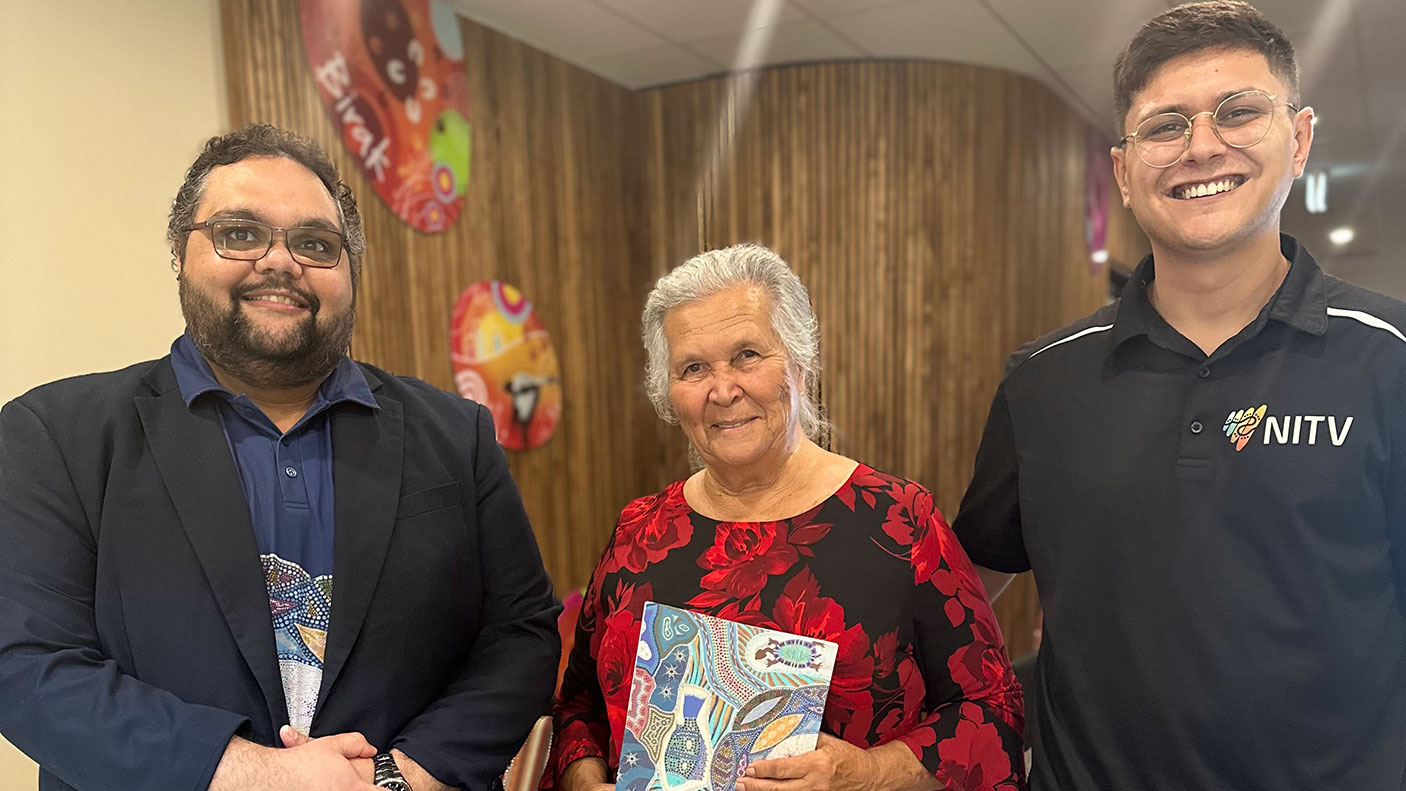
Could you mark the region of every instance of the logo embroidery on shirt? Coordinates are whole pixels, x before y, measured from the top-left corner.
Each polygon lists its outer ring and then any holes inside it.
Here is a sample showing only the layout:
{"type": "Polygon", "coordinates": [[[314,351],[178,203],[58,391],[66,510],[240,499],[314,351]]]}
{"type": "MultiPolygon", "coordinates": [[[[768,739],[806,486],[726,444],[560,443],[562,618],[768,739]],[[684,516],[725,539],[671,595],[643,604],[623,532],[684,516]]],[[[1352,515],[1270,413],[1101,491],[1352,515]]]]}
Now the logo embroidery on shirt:
{"type": "Polygon", "coordinates": [[[1237,452],[1244,448],[1263,419],[1267,410],[1267,405],[1263,404],[1257,407],[1250,407],[1239,410],[1232,410],[1227,417],[1224,427],[1224,431],[1237,452]]]}
{"type": "Polygon", "coordinates": [[[1270,444],[1271,440],[1281,445],[1289,444],[1296,445],[1302,444],[1315,445],[1321,436],[1328,439],[1334,447],[1339,447],[1344,444],[1353,424],[1354,416],[1346,416],[1340,424],[1338,416],[1312,415],[1286,415],[1281,417],[1269,416],[1266,420],[1266,430],[1262,444],[1270,444]],[[1321,426],[1327,430],[1321,434],[1318,430],[1321,426]]]}
{"type": "Polygon", "coordinates": [[[1340,423],[1338,416],[1324,415],[1298,415],[1266,416],[1267,404],[1233,411],[1228,414],[1224,427],[1224,432],[1237,452],[1243,449],[1250,441],[1256,430],[1264,422],[1266,429],[1262,436],[1262,444],[1297,445],[1301,444],[1316,445],[1321,435],[1338,448],[1345,443],[1353,423],[1353,416],[1346,416],[1340,423]],[[1320,426],[1327,430],[1321,434],[1319,430],[1320,426]]]}

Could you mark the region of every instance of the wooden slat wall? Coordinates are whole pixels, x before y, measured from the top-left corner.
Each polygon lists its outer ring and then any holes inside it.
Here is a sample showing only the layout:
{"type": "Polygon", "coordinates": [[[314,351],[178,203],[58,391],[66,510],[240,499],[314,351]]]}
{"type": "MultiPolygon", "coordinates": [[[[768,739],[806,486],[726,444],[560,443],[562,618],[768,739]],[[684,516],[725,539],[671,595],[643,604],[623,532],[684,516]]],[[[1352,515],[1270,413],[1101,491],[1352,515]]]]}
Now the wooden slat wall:
{"type": "Polygon", "coordinates": [[[462,215],[448,233],[425,236],[396,219],[349,156],[317,94],[299,34],[296,0],[222,0],[223,30],[232,125],[264,120],[309,135],[324,145],[357,195],[366,220],[369,250],[360,289],[353,352],[360,359],[453,390],[448,337],[451,312],[460,292],[473,281],[497,277],[521,288],[542,316],[558,352],[564,389],[564,411],[556,435],[540,449],[508,455],[550,572],[562,590],[584,583],[623,504],[656,487],[659,472],[638,458],[656,442],[655,419],[641,392],[642,355],[635,319],[648,283],[642,275],[647,230],[638,223],[641,179],[637,156],[641,129],[638,95],[479,25],[462,22],[473,124],[471,176],[462,215]]]}
{"type": "MultiPolygon", "coordinates": [[[[562,591],[584,584],[623,503],[687,474],[684,443],[677,429],[658,422],[643,396],[637,315],[653,279],[697,251],[747,240],[771,245],[790,261],[811,289],[823,328],[824,394],[834,422],[836,450],[932,487],[945,514],[953,515],[969,476],[985,415],[1008,353],[1024,342],[1096,308],[1105,298],[1107,277],[1090,273],[1083,244],[1083,124],[1057,97],[1032,80],[995,70],[936,63],[869,62],[785,67],[758,73],[750,99],[723,78],[635,93],[471,22],[461,20],[471,92],[473,163],[464,214],[446,235],[424,236],[395,219],[348,156],[317,96],[298,34],[296,0],[221,0],[231,123],[267,121],[308,134],[327,148],[360,198],[371,246],[360,291],[354,353],[362,359],[452,390],[447,336],[450,313],[460,290],[478,279],[499,278],[520,286],[539,309],[557,345],[566,395],[558,434],[541,449],[509,456],[550,572],[562,591]],[[706,167],[714,149],[727,152],[719,168],[706,167]]],[[[997,606],[1014,656],[1028,649],[1039,608],[1029,579],[1019,581],[997,606]]],[[[1114,222],[1110,247],[1120,259],[1146,247],[1132,222],[1114,222]]]]}
{"type": "MultiPolygon", "coordinates": [[[[747,103],[745,82],[722,78],[646,91],[644,112],[648,146],[646,202],[650,215],[652,264],[658,273],[697,251],[752,240],[775,248],[810,287],[822,330],[823,385],[837,451],[930,486],[945,514],[952,516],[969,480],[985,417],[1008,354],[1023,343],[1096,309],[1106,298],[1108,277],[1089,268],[1083,232],[1085,123],[1045,86],[1008,72],[961,65],[920,62],[867,62],[793,66],[757,74],[747,103]],[[724,157],[715,154],[718,134],[726,141],[724,157]]],[[[1013,655],[1029,651],[1039,611],[1032,582],[1026,574],[996,605],[1013,655]]]]}
{"type": "Polygon", "coordinates": [[[1115,183],[1110,195],[1110,210],[1107,229],[1107,247],[1109,254],[1109,267],[1116,266],[1128,271],[1133,270],[1150,251],[1150,246],[1147,238],[1138,225],[1131,211],[1121,206],[1121,197],[1115,183]]]}

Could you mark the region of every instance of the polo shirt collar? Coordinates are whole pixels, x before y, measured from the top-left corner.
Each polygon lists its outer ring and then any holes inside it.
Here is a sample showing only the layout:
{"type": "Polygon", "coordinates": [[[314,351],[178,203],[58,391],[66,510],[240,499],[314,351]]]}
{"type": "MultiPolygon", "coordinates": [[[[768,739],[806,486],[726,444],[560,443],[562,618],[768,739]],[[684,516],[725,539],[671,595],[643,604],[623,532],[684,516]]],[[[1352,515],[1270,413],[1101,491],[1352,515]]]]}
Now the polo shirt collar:
{"type": "Polygon", "coordinates": [[[1281,252],[1292,264],[1284,283],[1269,304],[1269,319],[1277,320],[1310,334],[1321,335],[1326,332],[1328,322],[1324,274],[1307,250],[1294,238],[1286,234],[1281,234],[1281,252]]]}
{"type": "MultiPolygon", "coordinates": [[[[171,362],[182,398],[189,407],[196,398],[206,393],[214,392],[233,397],[231,393],[218,383],[209,364],[199,352],[187,330],[171,346],[171,362]]],[[[343,401],[350,401],[376,410],[380,408],[360,367],[348,357],[343,355],[337,365],[319,387],[319,394],[329,407],[343,401]]]]}
{"type": "MultiPolygon", "coordinates": [[[[1290,268],[1282,284],[1262,311],[1255,323],[1261,325],[1267,320],[1276,320],[1309,334],[1322,335],[1327,329],[1326,301],[1324,275],[1308,251],[1292,236],[1280,233],[1281,253],[1290,263],[1290,268]]],[[[1115,350],[1126,340],[1139,335],[1152,336],[1175,332],[1156,311],[1147,297],[1147,289],[1156,277],[1153,256],[1149,254],[1138,265],[1123,288],[1114,321],[1113,333],[1115,350]]]]}

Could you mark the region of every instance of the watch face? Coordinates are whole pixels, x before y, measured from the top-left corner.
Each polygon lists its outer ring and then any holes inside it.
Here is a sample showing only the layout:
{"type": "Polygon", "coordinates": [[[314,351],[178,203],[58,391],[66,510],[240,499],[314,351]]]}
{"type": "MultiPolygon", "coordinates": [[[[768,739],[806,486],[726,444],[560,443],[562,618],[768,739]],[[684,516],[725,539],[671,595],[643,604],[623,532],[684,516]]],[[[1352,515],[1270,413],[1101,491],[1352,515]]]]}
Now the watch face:
{"type": "Polygon", "coordinates": [[[411,787],[405,781],[398,779],[388,779],[375,784],[379,787],[391,791],[412,791],[411,787]]]}

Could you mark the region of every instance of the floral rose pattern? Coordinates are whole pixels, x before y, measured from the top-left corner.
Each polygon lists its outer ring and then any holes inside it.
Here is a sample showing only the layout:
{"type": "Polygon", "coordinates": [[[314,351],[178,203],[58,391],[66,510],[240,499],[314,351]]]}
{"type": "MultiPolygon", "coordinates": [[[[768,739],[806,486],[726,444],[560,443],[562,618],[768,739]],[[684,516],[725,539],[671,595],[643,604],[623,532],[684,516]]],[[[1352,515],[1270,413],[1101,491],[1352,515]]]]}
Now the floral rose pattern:
{"type": "Polygon", "coordinates": [[[839,648],[824,719],[824,730],[861,747],[901,740],[944,786],[955,791],[1015,791],[1024,787],[1022,693],[1014,678],[996,621],[977,577],[926,488],[860,465],[837,492],[810,512],[777,522],[717,522],[691,511],[684,499],[682,481],[627,506],[586,592],[575,640],[554,713],[556,733],[544,786],[549,788],[567,764],[584,757],[602,757],[613,770],[618,759],[644,602],[653,600],[725,618],[834,641],[839,648]]]}
{"type": "Polygon", "coordinates": [[[622,512],[610,550],[603,564],[607,572],[623,570],[636,573],[643,572],[649,564],[658,563],[673,549],[687,544],[692,537],[693,526],[689,517],[690,511],[682,499],[681,488],[675,497],[668,492],[634,501],[622,512]]]}

